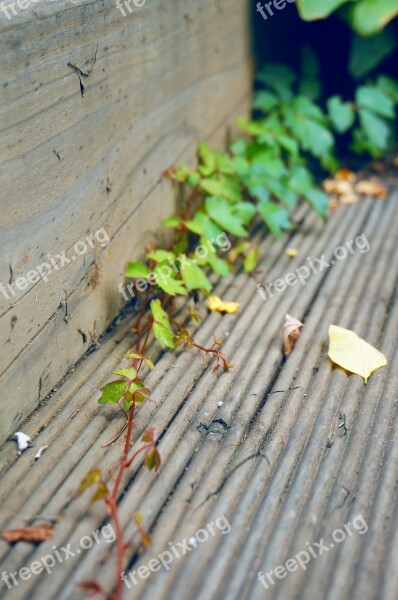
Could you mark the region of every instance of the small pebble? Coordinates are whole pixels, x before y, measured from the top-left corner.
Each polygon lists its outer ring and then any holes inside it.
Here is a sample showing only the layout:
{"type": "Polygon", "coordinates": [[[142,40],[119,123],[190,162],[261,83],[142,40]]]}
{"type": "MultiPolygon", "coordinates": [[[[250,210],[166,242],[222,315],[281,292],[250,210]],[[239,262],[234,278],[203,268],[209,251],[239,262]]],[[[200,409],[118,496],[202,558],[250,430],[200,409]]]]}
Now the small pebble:
{"type": "Polygon", "coordinates": [[[217,404],[218,407],[221,407],[223,405],[223,401],[218,401],[217,404]]]}
{"type": "Polygon", "coordinates": [[[189,539],[188,544],[191,548],[196,548],[198,545],[198,543],[195,537],[194,536],[189,539]]]}

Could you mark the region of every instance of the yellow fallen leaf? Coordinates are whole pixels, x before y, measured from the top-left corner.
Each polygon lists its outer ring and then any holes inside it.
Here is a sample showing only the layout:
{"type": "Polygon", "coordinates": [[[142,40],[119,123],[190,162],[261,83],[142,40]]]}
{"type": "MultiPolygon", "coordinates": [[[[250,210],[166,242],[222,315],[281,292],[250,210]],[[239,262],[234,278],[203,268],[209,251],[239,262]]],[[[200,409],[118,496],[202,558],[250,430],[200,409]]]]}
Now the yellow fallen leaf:
{"type": "Polygon", "coordinates": [[[233,314],[238,310],[240,304],[235,302],[226,302],[222,301],[219,297],[215,296],[210,296],[208,299],[208,307],[210,311],[217,312],[233,314]]]}
{"type": "Polygon", "coordinates": [[[332,324],[329,328],[329,357],[334,363],[348,371],[359,375],[363,377],[366,383],[371,373],[380,368],[387,365],[387,360],[384,355],[352,331],[332,324]]]}
{"type": "Polygon", "coordinates": [[[296,257],[298,254],[298,249],[294,248],[287,248],[285,251],[285,255],[289,257],[290,258],[296,257]]]}

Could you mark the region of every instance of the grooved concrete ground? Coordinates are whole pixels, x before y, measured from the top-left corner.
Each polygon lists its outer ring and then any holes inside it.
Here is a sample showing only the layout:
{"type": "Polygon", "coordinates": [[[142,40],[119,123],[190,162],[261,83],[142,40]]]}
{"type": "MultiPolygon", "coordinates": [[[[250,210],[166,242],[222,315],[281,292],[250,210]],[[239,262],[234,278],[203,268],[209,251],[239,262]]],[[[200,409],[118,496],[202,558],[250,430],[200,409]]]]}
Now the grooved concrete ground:
{"type": "MultiPolygon", "coordinates": [[[[262,280],[270,282],[325,254],[330,263],[335,248],[364,233],[371,246],[367,253],[359,250],[309,278],[306,285],[296,284],[264,302],[256,292],[254,280],[241,272],[216,283],[215,294],[242,304],[237,315],[206,315],[195,336],[199,342],[208,343],[214,334],[225,341],[225,353],[235,368],[227,374],[214,373],[200,352],[158,353],[155,346],[150,349],[158,367],[145,378],[153,396],[138,412],[135,441],[149,424],[163,432],[159,445],[164,463],[157,476],[134,464],[126,480],[120,502],[122,522],[128,538],[133,532],[132,514],[139,509],[153,538],[153,547],[141,554],[134,538],[126,554],[126,571],[132,572],[165,551],[183,551],[177,543],[195,536],[209,538],[159,570],[125,588],[125,597],[134,600],[181,598],[188,600],[272,598],[276,600],[343,599],[392,600],[398,598],[398,512],[397,501],[398,465],[398,376],[397,235],[398,225],[397,194],[393,188],[388,201],[366,199],[353,206],[338,209],[325,227],[316,216],[303,208],[296,214],[297,230],[287,239],[260,238],[262,280]],[[327,330],[331,323],[352,329],[386,354],[390,364],[372,375],[366,387],[361,378],[333,367],[327,357],[327,330]],[[283,359],[282,325],[287,312],[305,322],[300,337],[287,361],[283,359]],[[290,260],[283,251],[287,246],[299,249],[298,257],[290,260]],[[290,560],[290,571],[274,569],[290,560]],[[258,580],[257,572],[263,572],[265,585],[258,580]]],[[[80,481],[94,465],[106,471],[120,455],[121,446],[103,447],[120,429],[123,419],[113,408],[97,406],[98,390],[131,345],[130,316],[70,375],[56,393],[21,428],[34,438],[34,446],[51,445],[37,463],[32,448],[16,459],[15,444],[8,443],[1,449],[0,529],[20,526],[34,515],[58,516],[54,540],[36,547],[23,542],[12,547],[0,540],[0,571],[12,572],[69,543],[72,550],[79,548],[80,539],[108,521],[102,505],[89,506],[90,495],[74,498],[80,481]]],[[[75,584],[94,577],[111,590],[115,569],[115,555],[110,544],[102,543],[56,566],[51,574],[34,575],[9,591],[2,581],[1,598],[64,600],[83,597],[75,584]]]]}

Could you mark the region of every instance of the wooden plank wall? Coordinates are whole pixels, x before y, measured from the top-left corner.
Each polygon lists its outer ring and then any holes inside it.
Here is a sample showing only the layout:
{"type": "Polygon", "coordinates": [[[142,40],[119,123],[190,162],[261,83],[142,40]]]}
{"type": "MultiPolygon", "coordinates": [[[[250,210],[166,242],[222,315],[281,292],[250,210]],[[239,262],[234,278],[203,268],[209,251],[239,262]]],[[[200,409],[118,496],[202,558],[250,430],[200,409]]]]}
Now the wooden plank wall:
{"type": "Polygon", "coordinates": [[[0,350],[0,442],[4,441],[32,411],[91,345],[91,335],[99,337],[125,302],[117,290],[127,260],[137,258],[145,245],[159,235],[159,221],[173,212],[176,191],[162,177],[163,170],[179,161],[192,161],[198,139],[204,138],[219,146],[224,143],[228,124],[247,110],[251,84],[251,51],[249,37],[249,2],[245,0],[149,0],[124,18],[113,0],[64,0],[31,2],[10,19],[0,12],[0,125],[1,129],[0,206],[0,350]],[[52,258],[58,266],[45,281],[30,274],[31,281],[24,290],[6,287],[52,258]],[[95,244],[69,263],[56,256],[64,252],[67,259],[76,254],[73,245],[103,228],[111,243],[95,244]],[[87,73],[96,53],[96,62],[90,75],[82,78],[86,91],[81,97],[78,74],[67,66],[68,61],[87,73]]]}

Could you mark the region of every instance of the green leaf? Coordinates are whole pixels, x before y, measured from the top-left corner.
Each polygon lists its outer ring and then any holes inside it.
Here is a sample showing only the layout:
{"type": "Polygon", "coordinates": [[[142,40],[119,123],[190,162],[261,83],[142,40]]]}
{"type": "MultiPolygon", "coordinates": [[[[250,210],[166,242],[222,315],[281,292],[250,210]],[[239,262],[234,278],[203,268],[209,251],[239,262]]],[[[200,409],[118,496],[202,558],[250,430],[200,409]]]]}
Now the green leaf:
{"type": "Polygon", "coordinates": [[[206,200],[205,206],[209,216],[221,227],[226,231],[240,237],[245,237],[248,235],[242,224],[242,220],[233,213],[233,207],[225,200],[214,197],[208,197],[206,200]]]}
{"type": "Polygon", "coordinates": [[[365,109],[361,109],[359,112],[360,122],[367,139],[379,149],[383,150],[387,148],[390,134],[390,129],[384,120],[365,109]]]}
{"type": "Polygon", "coordinates": [[[145,459],[145,466],[146,466],[148,470],[155,470],[156,473],[160,467],[161,463],[161,460],[159,452],[156,447],[154,448],[151,453],[148,454],[145,459]]]}
{"type": "Polygon", "coordinates": [[[219,235],[223,233],[222,229],[213,221],[202,211],[198,211],[195,215],[193,221],[198,224],[202,231],[204,236],[208,239],[215,239],[219,235]]]}
{"type": "Polygon", "coordinates": [[[292,92],[291,88],[296,80],[296,76],[294,72],[284,65],[275,63],[273,64],[269,64],[259,72],[257,80],[274,90],[282,100],[289,100],[292,96],[292,92]]]}
{"type": "Polygon", "coordinates": [[[150,252],[146,255],[148,260],[153,260],[158,263],[168,261],[169,257],[171,259],[175,258],[172,252],[160,249],[159,249],[152,252],[150,252]]]}
{"type": "Polygon", "coordinates": [[[398,84],[392,79],[386,76],[381,75],[377,80],[376,85],[380,90],[394,102],[394,104],[398,104],[398,84]]]}
{"type": "Polygon", "coordinates": [[[192,290],[199,289],[209,291],[212,289],[212,285],[205,274],[200,267],[191,260],[188,264],[185,265],[181,272],[183,279],[188,290],[192,290]]]}
{"type": "Polygon", "coordinates": [[[203,176],[207,177],[214,173],[216,166],[216,159],[214,153],[210,151],[207,144],[203,141],[199,143],[198,154],[201,163],[198,169],[203,176]]]}
{"type": "Polygon", "coordinates": [[[272,150],[263,150],[263,151],[256,153],[252,160],[252,174],[265,173],[276,178],[280,177],[286,172],[286,168],[284,163],[278,155],[272,150]]]}
{"type": "Polygon", "coordinates": [[[313,178],[309,170],[305,167],[300,166],[296,166],[291,169],[291,174],[288,181],[289,186],[292,190],[301,195],[305,195],[313,186],[313,178]]]}
{"type": "Polygon", "coordinates": [[[366,36],[371,36],[382,30],[398,13],[398,5],[397,0],[361,0],[350,6],[350,20],[353,28],[359,35],[366,36]]]}
{"type": "Polygon", "coordinates": [[[127,389],[128,382],[119,380],[107,384],[100,389],[102,393],[100,399],[98,400],[99,404],[116,404],[121,398],[127,389]]]}
{"type": "Polygon", "coordinates": [[[175,279],[175,273],[168,262],[159,263],[155,268],[154,272],[157,277],[156,285],[157,285],[168,294],[172,296],[178,295],[187,295],[187,292],[181,280],[175,279]],[[166,266],[168,270],[166,274],[164,271],[166,266]]]}
{"type": "Polygon", "coordinates": [[[202,235],[204,233],[203,228],[198,222],[194,220],[189,220],[191,221],[186,221],[185,224],[189,231],[190,231],[198,235],[202,235]]]}
{"type": "Polygon", "coordinates": [[[150,274],[148,267],[144,263],[140,262],[134,262],[132,263],[128,263],[125,273],[125,277],[136,278],[141,278],[146,279],[150,274]]]}
{"type": "Polygon", "coordinates": [[[387,118],[394,118],[395,114],[393,101],[380,90],[374,87],[367,86],[359,87],[356,93],[356,101],[360,108],[368,110],[387,118]]]}
{"type": "Polygon", "coordinates": [[[177,217],[170,217],[168,218],[163,220],[162,223],[165,227],[170,228],[175,228],[179,227],[182,221],[183,220],[177,217]]]}
{"type": "Polygon", "coordinates": [[[328,215],[329,199],[325,193],[315,188],[305,194],[305,197],[308,202],[323,219],[326,219],[328,215]]]}
{"type": "Polygon", "coordinates": [[[258,247],[257,246],[253,246],[249,251],[244,260],[244,271],[247,273],[252,272],[256,267],[258,263],[260,256],[260,251],[258,247]]]}
{"type": "Polygon", "coordinates": [[[251,202],[240,202],[234,206],[234,213],[244,224],[248,224],[252,219],[256,213],[256,209],[255,205],[251,202]]]}
{"type": "Polygon", "coordinates": [[[329,99],[327,103],[328,111],[334,127],[339,133],[343,133],[352,127],[355,119],[355,113],[353,109],[350,104],[342,101],[341,97],[337,96],[334,96],[329,99]]]}
{"type": "Polygon", "coordinates": [[[357,35],[353,35],[351,50],[350,54],[349,69],[350,73],[357,79],[364,77],[373,70],[395,50],[397,43],[393,30],[387,29],[378,35],[371,38],[364,38],[357,35]]]}
{"type": "Polygon", "coordinates": [[[93,505],[97,502],[104,499],[109,493],[109,491],[105,483],[104,482],[100,482],[94,495],[91,501],[92,506],[93,505]]]}
{"type": "Polygon", "coordinates": [[[200,187],[206,192],[211,195],[218,196],[234,202],[238,202],[242,200],[242,193],[239,185],[232,177],[225,175],[216,175],[209,179],[205,179],[201,181],[200,187]]]}
{"type": "Polygon", "coordinates": [[[304,20],[309,21],[321,19],[328,17],[331,14],[339,7],[347,2],[347,0],[297,0],[296,4],[300,15],[304,20]]]}
{"type": "Polygon", "coordinates": [[[114,372],[114,374],[120,375],[125,377],[131,380],[135,379],[137,376],[137,372],[134,368],[130,368],[126,369],[122,368],[124,369],[119,369],[114,372]]]}
{"type": "Polygon", "coordinates": [[[102,476],[102,472],[98,469],[93,469],[85,476],[80,485],[78,492],[78,496],[79,496],[86,490],[101,480],[102,476]]]}
{"type": "Polygon", "coordinates": [[[169,319],[166,313],[162,308],[160,300],[156,299],[151,301],[151,309],[154,320],[153,328],[154,334],[157,340],[158,340],[162,347],[166,347],[173,348],[175,347],[173,334],[171,330],[169,319]]]}
{"type": "Polygon", "coordinates": [[[278,106],[279,101],[277,97],[273,94],[269,92],[265,91],[259,91],[255,96],[253,103],[253,109],[262,111],[266,113],[278,106]]]}
{"type": "Polygon", "coordinates": [[[220,172],[224,174],[234,174],[236,170],[234,162],[232,158],[226,154],[220,153],[215,153],[216,161],[216,171],[220,172]]]}
{"type": "Polygon", "coordinates": [[[155,367],[152,361],[147,357],[138,352],[132,351],[134,352],[129,352],[124,356],[129,359],[134,359],[143,360],[147,365],[150,369],[154,369],[155,367]]]}
{"type": "Polygon", "coordinates": [[[305,118],[301,120],[297,120],[294,126],[294,131],[299,139],[303,148],[311,153],[316,157],[320,158],[323,154],[327,154],[334,145],[334,139],[329,130],[312,120],[305,118]]]}
{"type": "Polygon", "coordinates": [[[224,277],[230,275],[230,267],[228,263],[223,259],[219,258],[216,254],[210,253],[206,258],[207,264],[209,264],[213,271],[218,274],[224,277]]]}
{"type": "Polygon", "coordinates": [[[261,203],[258,206],[258,210],[261,216],[271,231],[273,232],[276,237],[283,237],[283,229],[289,229],[291,225],[288,212],[283,208],[271,202],[261,203]]]}

